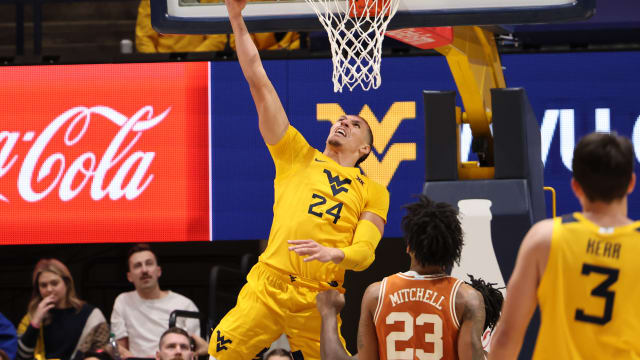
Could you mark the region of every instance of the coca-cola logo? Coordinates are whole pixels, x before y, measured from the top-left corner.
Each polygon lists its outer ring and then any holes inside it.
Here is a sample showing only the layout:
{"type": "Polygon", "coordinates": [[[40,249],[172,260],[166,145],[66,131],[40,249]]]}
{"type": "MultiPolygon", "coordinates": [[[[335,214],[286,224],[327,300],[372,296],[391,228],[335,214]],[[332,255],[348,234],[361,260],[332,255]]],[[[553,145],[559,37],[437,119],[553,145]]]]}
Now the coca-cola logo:
{"type": "MultiPolygon", "coordinates": [[[[137,150],[133,151],[134,146],[143,134],[157,125],[170,114],[171,106],[156,116],[151,106],[145,106],[129,117],[109,107],[103,106],[86,107],[78,106],[64,112],[58,116],[36,137],[36,131],[17,131],[3,130],[0,134],[0,184],[10,171],[19,171],[16,185],[21,198],[28,202],[37,202],[55,192],[61,201],[70,201],[86,188],[92,200],[99,201],[107,196],[112,200],[126,199],[131,201],[141,195],[150,185],[155,175],[148,172],[156,153],[152,151],[137,150]],[[56,152],[41,160],[48,147],[53,146],[57,149],[75,146],[91,129],[92,121],[110,121],[114,124],[115,134],[104,134],[104,136],[114,136],[104,152],[97,154],[90,150],[70,159],[61,152],[56,152]],[[32,144],[20,162],[21,154],[15,153],[14,149],[20,140],[32,144]],[[64,131],[63,144],[51,144],[54,137],[64,131]],[[34,189],[35,184],[41,185],[34,189]]],[[[0,191],[0,201],[7,203],[13,201],[0,191]]]]}

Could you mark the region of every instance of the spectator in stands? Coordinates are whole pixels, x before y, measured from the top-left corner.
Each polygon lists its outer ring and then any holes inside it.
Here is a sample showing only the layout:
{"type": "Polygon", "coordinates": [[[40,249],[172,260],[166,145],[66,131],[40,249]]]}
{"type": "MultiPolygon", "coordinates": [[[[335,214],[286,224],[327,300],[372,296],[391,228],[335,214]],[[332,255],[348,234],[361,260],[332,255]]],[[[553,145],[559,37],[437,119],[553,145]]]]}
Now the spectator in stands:
{"type": "Polygon", "coordinates": [[[189,335],[189,334],[182,329],[177,327],[172,327],[167,330],[161,335],[155,357],[156,360],[192,360],[194,356],[193,350],[195,345],[193,339],[189,335]]]}
{"type": "Polygon", "coordinates": [[[79,299],[76,293],[73,280],[67,267],[57,259],[42,259],[36,265],[32,276],[33,292],[32,297],[28,305],[28,311],[22,320],[18,328],[18,349],[16,359],[22,360],[35,358],[42,359],[58,359],[65,360],[73,358],[77,353],[103,348],[107,345],[109,336],[109,327],[103,314],[99,309],[79,299]]]}
{"type": "MultiPolygon", "coordinates": [[[[111,320],[111,329],[117,340],[119,352],[122,358],[131,357],[153,357],[158,347],[158,340],[163,333],[167,329],[170,315],[175,310],[184,310],[198,312],[196,305],[189,299],[184,296],[168,290],[161,290],[158,280],[162,273],[155,254],[147,244],[138,244],[131,248],[128,255],[128,267],[127,280],[133,284],[136,290],[120,294],[115,300],[111,320]]],[[[207,354],[207,344],[200,336],[200,319],[187,319],[179,317],[176,325],[184,329],[198,339],[197,343],[204,346],[198,346],[198,353],[207,354]]]]}
{"type": "Polygon", "coordinates": [[[91,351],[84,354],[83,360],[113,360],[113,357],[106,351],[91,351]]]}
{"type": "Polygon", "coordinates": [[[293,360],[293,357],[291,353],[285,349],[281,348],[276,348],[268,351],[264,356],[264,360],[293,360]]]}
{"type": "MultiPolygon", "coordinates": [[[[232,35],[223,34],[203,35],[182,35],[160,34],[152,28],[150,18],[150,0],[141,0],[138,10],[138,14],[136,26],[136,48],[138,52],[145,53],[193,52],[222,51],[228,47],[235,50],[235,41],[232,35]]],[[[299,34],[295,32],[290,32],[286,33],[260,33],[252,34],[253,39],[258,49],[261,50],[300,49],[300,43],[299,34]]],[[[185,2],[190,2],[197,3],[197,0],[185,0],[185,2]]],[[[215,2],[211,0],[203,0],[200,2],[215,2]]]]}
{"type": "Polygon", "coordinates": [[[0,312],[0,349],[7,355],[9,359],[14,359],[16,354],[17,348],[17,339],[16,330],[13,324],[0,312]]]}

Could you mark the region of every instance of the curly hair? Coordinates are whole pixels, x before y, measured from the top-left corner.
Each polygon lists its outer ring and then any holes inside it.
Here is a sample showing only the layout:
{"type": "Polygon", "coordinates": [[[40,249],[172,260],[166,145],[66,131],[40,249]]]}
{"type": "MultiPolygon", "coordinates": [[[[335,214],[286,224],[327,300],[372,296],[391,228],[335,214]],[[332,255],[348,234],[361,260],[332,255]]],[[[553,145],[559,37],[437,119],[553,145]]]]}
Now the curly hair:
{"type": "Polygon", "coordinates": [[[458,215],[458,211],[452,205],[442,202],[436,202],[424,195],[420,195],[417,202],[405,206],[407,213],[402,220],[402,228],[407,245],[417,261],[424,266],[441,266],[445,268],[451,268],[454,263],[459,263],[463,242],[463,234],[458,215]]]}
{"type": "Polygon", "coordinates": [[[504,300],[502,293],[499,288],[494,287],[495,283],[487,283],[482,279],[473,277],[473,275],[467,274],[471,282],[465,282],[476,290],[480,292],[483,298],[485,307],[485,320],[484,329],[490,328],[492,331],[499,320],[501,310],[504,300]]]}

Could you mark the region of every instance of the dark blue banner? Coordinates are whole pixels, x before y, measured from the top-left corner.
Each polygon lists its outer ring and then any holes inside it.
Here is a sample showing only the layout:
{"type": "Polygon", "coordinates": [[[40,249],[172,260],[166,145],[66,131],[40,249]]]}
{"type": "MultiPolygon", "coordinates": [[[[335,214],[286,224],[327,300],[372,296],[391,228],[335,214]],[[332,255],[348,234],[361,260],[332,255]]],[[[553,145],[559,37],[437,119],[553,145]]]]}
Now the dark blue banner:
{"type": "MultiPolygon", "coordinates": [[[[265,61],[264,66],[279,95],[290,121],[306,138],[311,145],[322,151],[332,121],[344,113],[359,114],[371,122],[375,137],[373,156],[362,166],[368,176],[388,187],[391,195],[391,201],[385,237],[401,237],[400,222],[403,215],[402,205],[412,202],[412,195],[420,193],[424,182],[424,115],[421,90],[455,90],[455,86],[444,56],[426,56],[422,57],[384,58],[382,65],[382,85],[378,90],[334,93],[331,81],[331,63],[330,59],[312,60],[283,60],[265,61]]],[[[507,87],[525,87],[541,128],[542,140],[542,159],[545,164],[545,185],[554,187],[558,194],[558,213],[580,210],[569,186],[572,150],[579,137],[594,130],[614,131],[633,138],[636,154],[640,154],[640,103],[636,100],[640,87],[640,73],[637,69],[640,59],[640,52],[609,52],[605,53],[578,53],[519,55],[504,55],[502,59],[507,87]]],[[[256,111],[247,85],[237,62],[213,62],[211,66],[213,166],[213,240],[258,239],[268,237],[272,216],[274,166],[258,130],[256,111]]],[[[462,144],[462,160],[469,159],[470,135],[468,129],[463,129],[462,144]]],[[[640,218],[639,195],[630,196],[630,217],[640,218]]]]}

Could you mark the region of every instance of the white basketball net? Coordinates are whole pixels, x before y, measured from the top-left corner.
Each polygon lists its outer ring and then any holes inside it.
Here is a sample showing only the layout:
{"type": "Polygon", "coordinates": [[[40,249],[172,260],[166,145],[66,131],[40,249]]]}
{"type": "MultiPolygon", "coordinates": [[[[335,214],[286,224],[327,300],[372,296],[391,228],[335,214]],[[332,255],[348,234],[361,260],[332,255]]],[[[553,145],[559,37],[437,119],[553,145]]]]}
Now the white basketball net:
{"type": "Polygon", "coordinates": [[[318,15],[320,21],[327,32],[331,46],[333,65],[333,76],[334,92],[341,92],[345,85],[351,90],[359,84],[365,92],[371,88],[377,89],[381,83],[380,67],[381,63],[382,44],[387,26],[398,9],[399,0],[361,0],[357,5],[355,0],[306,0],[318,15]]]}

